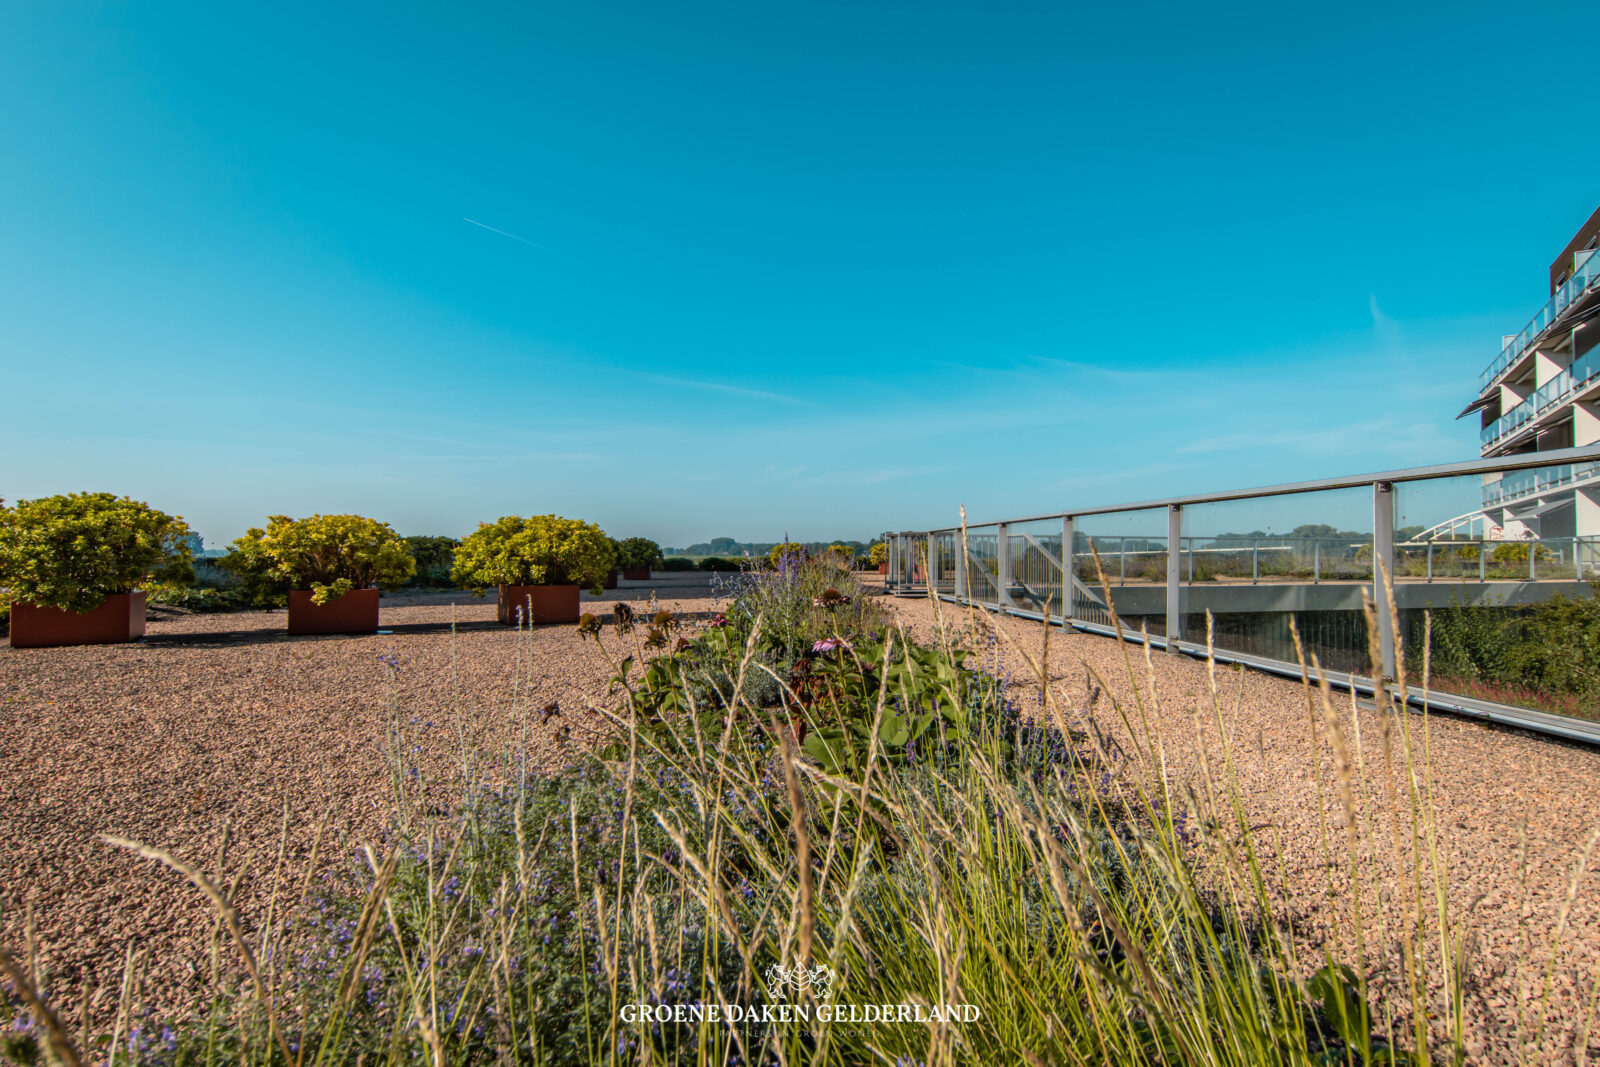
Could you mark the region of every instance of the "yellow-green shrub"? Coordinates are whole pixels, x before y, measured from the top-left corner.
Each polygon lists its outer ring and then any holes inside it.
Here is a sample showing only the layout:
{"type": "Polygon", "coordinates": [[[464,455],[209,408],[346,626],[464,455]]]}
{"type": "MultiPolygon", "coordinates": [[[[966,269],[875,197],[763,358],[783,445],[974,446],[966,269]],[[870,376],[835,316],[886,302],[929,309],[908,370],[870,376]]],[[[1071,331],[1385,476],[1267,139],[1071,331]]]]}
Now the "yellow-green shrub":
{"type": "Polygon", "coordinates": [[[616,553],[608,536],[594,524],[553,515],[538,515],[526,518],[508,515],[491,524],[483,524],[456,548],[452,579],[480,596],[487,588],[499,585],[554,585],[579,584],[597,594],[601,592],[607,575],[616,564],[616,553]]]}
{"type": "Polygon", "coordinates": [[[415,574],[415,562],[403,541],[387,524],[356,515],[315,515],[299,520],[270,515],[267,529],[253,528],[235,542],[223,565],[244,577],[247,583],[279,593],[293,589],[311,589],[314,603],[322,604],[335,600],[353,589],[374,587],[397,589],[415,574]]]}
{"type": "Polygon", "coordinates": [[[107,493],[73,493],[17,502],[12,508],[0,504],[0,598],[79,612],[94,609],[109,595],[130,592],[151,581],[184,585],[193,580],[192,555],[187,540],[190,531],[181,517],[170,516],[141,502],[107,493]]]}

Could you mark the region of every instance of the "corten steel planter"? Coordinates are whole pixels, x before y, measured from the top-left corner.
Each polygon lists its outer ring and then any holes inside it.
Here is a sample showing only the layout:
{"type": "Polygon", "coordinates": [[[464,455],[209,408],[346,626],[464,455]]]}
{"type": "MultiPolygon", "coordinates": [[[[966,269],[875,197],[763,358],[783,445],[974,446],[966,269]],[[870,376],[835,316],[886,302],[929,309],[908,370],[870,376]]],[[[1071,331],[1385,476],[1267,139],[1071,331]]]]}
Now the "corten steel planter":
{"type": "Polygon", "coordinates": [[[621,574],[624,579],[632,581],[648,581],[651,577],[651,569],[648,565],[641,567],[626,567],[622,569],[621,574]]]}
{"type": "Polygon", "coordinates": [[[29,648],[130,642],[144,636],[146,616],[146,594],[140,590],[128,593],[110,595],[97,607],[82,613],[18,602],[12,604],[10,618],[10,643],[13,648],[29,648]]]}
{"type": "Polygon", "coordinates": [[[515,625],[518,621],[518,609],[522,614],[522,622],[535,624],[574,623],[579,621],[580,611],[579,585],[565,585],[497,586],[498,619],[502,624],[515,625]]]}
{"type": "Polygon", "coordinates": [[[335,634],[371,634],[377,631],[379,624],[379,589],[353,589],[339,598],[323,605],[313,603],[311,590],[294,590],[289,593],[288,622],[288,633],[292,635],[335,634]]]}
{"type": "Polygon", "coordinates": [[[877,565],[877,572],[881,575],[886,575],[888,571],[888,563],[881,563],[877,565]]]}
{"type": "Polygon", "coordinates": [[[609,590],[613,590],[618,588],[619,571],[615,569],[609,571],[603,584],[603,588],[609,590]]]}

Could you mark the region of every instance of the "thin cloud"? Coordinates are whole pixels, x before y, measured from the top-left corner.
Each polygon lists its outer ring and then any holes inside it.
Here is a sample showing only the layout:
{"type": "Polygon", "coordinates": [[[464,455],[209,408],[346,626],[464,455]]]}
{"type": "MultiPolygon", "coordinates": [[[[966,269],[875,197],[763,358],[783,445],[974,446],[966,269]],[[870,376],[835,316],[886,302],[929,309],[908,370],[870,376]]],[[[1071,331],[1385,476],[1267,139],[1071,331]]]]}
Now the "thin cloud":
{"type": "Polygon", "coordinates": [[[663,383],[754,398],[767,400],[805,407],[815,407],[813,403],[798,397],[712,381],[689,379],[644,372],[639,375],[646,379],[663,383]]]}

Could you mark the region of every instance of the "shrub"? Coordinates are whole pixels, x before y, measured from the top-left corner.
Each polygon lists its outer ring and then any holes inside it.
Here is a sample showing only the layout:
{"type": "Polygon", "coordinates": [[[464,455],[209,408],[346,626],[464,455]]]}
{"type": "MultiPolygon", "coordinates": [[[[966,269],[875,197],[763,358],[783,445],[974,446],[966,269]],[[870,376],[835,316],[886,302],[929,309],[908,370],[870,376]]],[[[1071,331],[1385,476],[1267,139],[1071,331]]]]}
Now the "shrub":
{"type": "Polygon", "coordinates": [[[878,541],[870,546],[868,554],[869,563],[875,567],[887,563],[889,555],[889,547],[886,541],[878,541]]]}
{"type": "Polygon", "coordinates": [[[697,566],[699,570],[709,572],[725,572],[738,571],[742,569],[741,564],[735,560],[712,556],[702,559],[697,566]]]}
{"type": "MultiPolygon", "coordinates": [[[[1592,596],[1572,598],[1559,594],[1536,604],[1514,607],[1457,604],[1432,614],[1432,671],[1440,678],[1522,688],[1579,698],[1588,709],[1586,717],[1600,715],[1595,709],[1600,694],[1600,612],[1600,582],[1596,582],[1592,596]]],[[[1413,613],[1411,641],[1421,645],[1421,612],[1413,613]]]]}
{"type": "Polygon", "coordinates": [[[631,537],[616,543],[618,565],[623,568],[658,567],[664,562],[660,547],[656,542],[642,537],[631,537]]]}
{"type": "Polygon", "coordinates": [[[270,515],[267,529],[252,528],[234,543],[224,565],[244,579],[246,586],[256,598],[279,597],[290,589],[311,589],[315,604],[326,604],[354,589],[376,587],[395,590],[413,576],[417,568],[404,543],[386,523],[354,515],[316,515],[300,520],[270,515]]]}
{"type": "MultiPolygon", "coordinates": [[[[1530,542],[1500,544],[1494,548],[1491,558],[1494,562],[1501,563],[1528,562],[1529,558],[1530,542]]],[[[1532,545],[1536,561],[1545,561],[1553,558],[1552,552],[1543,545],[1532,545]]]]}
{"type": "Polygon", "coordinates": [[[797,560],[804,560],[807,554],[803,544],[785,541],[774,546],[769,553],[768,559],[772,566],[776,567],[780,566],[784,557],[791,557],[797,560]]]}
{"type": "Polygon", "coordinates": [[[686,557],[674,556],[665,559],[661,566],[661,570],[672,572],[692,571],[696,569],[695,561],[686,557]]]}
{"type": "Polygon", "coordinates": [[[538,515],[527,518],[506,515],[493,524],[483,524],[456,549],[452,578],[478,595],[494,585],[557,585],[578,584],[598,594],[617,560],[609,538],[594,524],[553,515],[538,515]]]}
{"type": "Polygon", "coordinates": [[[460,539],[444,536],[409,536],[402,539],[416,564],[416,573],[409,584],[419,587],[444,587],[450,585],[450,576],[456,548],[461,544],[460,539]]]}
{"type": "Polygon", "coordinates": [[[192,556],[188,542],[189,529],[181,517],[169,516],[145,503],[107,493],[74,493],[18,502],[10,508],[0,503],[0,598],[79,612],[94,609],[110,595],[131,592],[149,581],[181,585],[193,580],[192,556]]]}
{"type": "Polygon", "coordinates": [[[835,556],[824,554],[805,561],[787,556],[776,570],[751,571],[731,580],[723,587],[732,598],[724,613],[735,629],[748,635],[759,617],[762,621],[762,642],[773,651],[776,663],[787,670],[797,659],[810,653],[816,642],[829,638],[876,639],[887,626],[887,619],[878,604],[866,592],[855,573],[835,556]]]}

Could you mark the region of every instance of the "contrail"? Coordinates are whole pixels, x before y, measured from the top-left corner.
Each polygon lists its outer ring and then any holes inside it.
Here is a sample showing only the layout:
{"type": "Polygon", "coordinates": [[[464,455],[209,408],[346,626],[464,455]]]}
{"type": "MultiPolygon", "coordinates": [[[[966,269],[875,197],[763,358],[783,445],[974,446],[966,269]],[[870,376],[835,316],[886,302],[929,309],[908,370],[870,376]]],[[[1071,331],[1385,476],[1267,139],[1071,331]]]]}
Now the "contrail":
{"type": "Polygon", "coordinates": [[[462,217],[464,221],[489,231],[537,248],[553,252],[554,250],[516,235],[479,222],[470,218],[462,217]]]}

